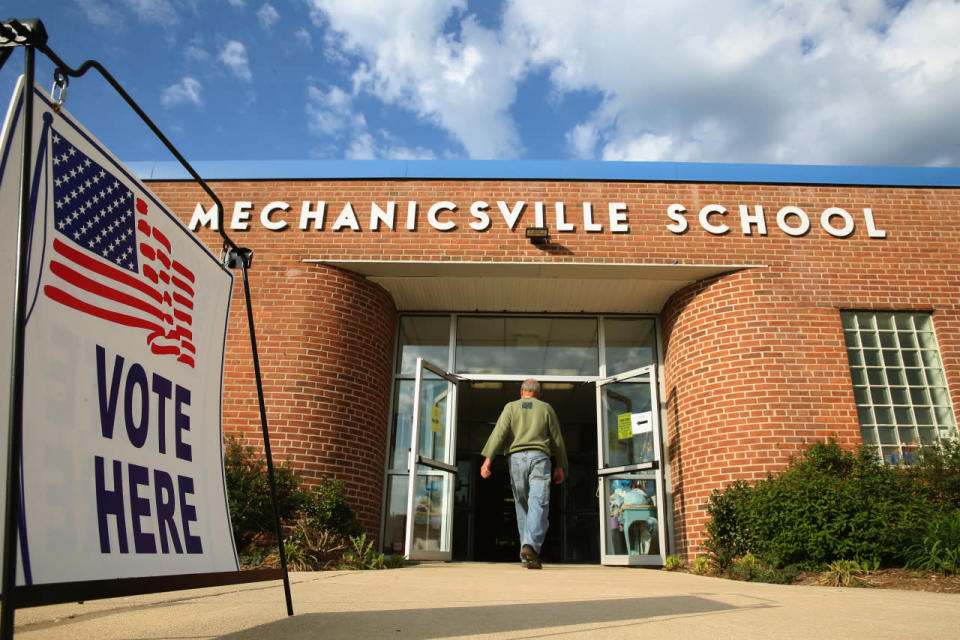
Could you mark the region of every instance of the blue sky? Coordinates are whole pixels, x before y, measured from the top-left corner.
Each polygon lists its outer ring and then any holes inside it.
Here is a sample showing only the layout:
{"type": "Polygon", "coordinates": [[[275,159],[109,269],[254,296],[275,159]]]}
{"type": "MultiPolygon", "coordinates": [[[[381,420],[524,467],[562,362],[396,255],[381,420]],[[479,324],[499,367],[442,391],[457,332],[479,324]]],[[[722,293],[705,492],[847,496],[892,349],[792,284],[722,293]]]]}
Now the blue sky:
{"type": "MultiPolygon", "coordinates": [[[[960,44],[960,3],[952,0],[806,0],[645,1],[515,0],[5,0],[3,17],[41,17],[49,33],[51,48],[74,67],[91,57],[106,65],[189,160],[428,159],[609,160],[927,166],[960,166],[960,44]]],[[[65,107],[125,162],[167,160],[171,157],[94,72],[70,82],[65,107]]],[[[24,60],[18,51],[0,72],[0,94],[9,97],[24,60]]],[[[37,82],[48,91],[52,83],[52,66],[41,60],[37,82]]]]}

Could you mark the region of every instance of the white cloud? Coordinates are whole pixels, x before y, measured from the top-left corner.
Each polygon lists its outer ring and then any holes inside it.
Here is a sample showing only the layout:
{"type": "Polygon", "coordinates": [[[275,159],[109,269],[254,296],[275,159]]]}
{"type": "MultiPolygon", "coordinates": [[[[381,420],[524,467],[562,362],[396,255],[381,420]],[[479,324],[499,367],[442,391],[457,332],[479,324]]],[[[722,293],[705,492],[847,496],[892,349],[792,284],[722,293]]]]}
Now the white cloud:
{"type": "Polygon", "coordinates": [[[312,39],[310,33],[305,28],[301,27],[294,32],[294,39],[298,42],[308,50],[312,50],[312,39]]]}
{"type": "Polygon", "coordinates": [[[367,132],[358,135],[352,139],[345,152],[345,158],[355,160],[386,159],[402,160],[425,159],[436,159],[435,153],[422,147],[412,148],[395,144],[392,137],[382,130],[377,138],[367,132]]]}
{"type": "Polygon", "coordinates": [[[237,8],[241,8],[245,6],[245,0],[227,0],[230,5],[237,8]]]}
{"type": "Polygon", "coordinates": [[[265,3],[257,12],[257,17],[262,27],[269,30],[274,24],[280,20],[280,15],[274,7],[268,3],[265,3]]]}
{"type": "Polygon", "coordinates": [[[203,104],[200,95],[202,87],[201,83],[193,77],[186,76],[179,82],[163,90],[161,94],[161,102],[164,106],[168,107],[186,103],[193,104],[199,106],[203,104]]]}
{"type": "Polygon", "coordinates": [[[192,62],[207,63],[211,58],[210,54],[203,46],[202,38],[196,37],[183,48],[183,55],[187,60],[192,62]]]}
{"type": "Polygon", "coordinates": [[[121,25],[123,21],[121,14],[107,3],[100,0],[74,0],[84,13],[89,22],[98,26],[115,27],[121,25]]]}
{"type": "Polygon", "coordinates": [[[306,107],[308,118],[308,130],[314,134],[339,138],[351,135],[355,132],[363,132],[367,126],[363,114],[352,108],[352,97],[341,89],[337,87],[331,87],[327,92],[310,85],[307,90],[308,94],[308,101],[306,107]]]}
{"type": "MultiPolygon", "coordinates": [[[[344,156],[349,159],[425,159],[434,157],[433,152],[421,147],[409,147],[404,145],[388,132],[382,130],[375,133],[369,131],[365,117],[356,107],[353,96],[339,87],[333,86],[326,91],[314,86],[308,86],[306,110],[308,118],[308,130],[317,137],[337,141],[345,145],[344,156]]],[[[315,154],[320,156],[337,154],[337,145],[324,144],[322,149],[315,154]]]]}
{"type": "Polygon", "coordinates": [[[246,52],[245,46],[241,43],[237,41],[228,41],[224,48],[219,54],[218,59],[225,64],[234,75],[245,82],[252,82],[252,73],[250,69],[246,52]]]}
{"type": "Polygon", "coordinates": [[[321,27],[328,25],[339,37],[341,47],[364,60],[354,71],[354,86],[388,104],[410,110],[420,118],[445,130],[461,143],[471,158],[502,158],[520,156],[521,147],[516,127],[508,111],[516,96],[516,80],[523,63],[497,33],[479,25],[473,17],[466,14],[466,0],[438,0],[434,2],[398,3],[391,0],[378,0],[360,3],[353,0],[310,0],[314,24],[321,27]],[[457,34],[446,30],[452,21],[458,28],[457,34]]]}
{"type": "Polygon", "coordinates": [[[667,161],[672,159],[671,155],[676,152],[676,142],[669,136],[661,136],[645,133],[636,138],[617,140],[609,144],[604,148],[603,159],[610,161],[667,161]]]}
{"type": "Polygon", "coordinates": [[[133,11],[142,22],[159,24],[160,25],[172,25],[179,22],[179,18],[175,9],[171,3],[167,0],[122,0],[123,4],[133,11]]]}
{"type": "Polygon", "coordinates": [[[729,0],[720,4],[688,0],[646,4],[627,12],[619,0],[508,0],[500,39],[513,42],[518,55],[525,56],[529,68],[548,70],[553,88],[561,93],[582,92],[596,96],[598,106],[565,134],[572,153],[579,157],[750,162],[873,164],[942,164],[947,157],[960,164],[960,133],[952,122],[960,108],[960,53],[955,33],[960,20],[960,3],[949,0],[913,0],[901,8],[881,0],[783,2],[772,0],[729,0]]]}

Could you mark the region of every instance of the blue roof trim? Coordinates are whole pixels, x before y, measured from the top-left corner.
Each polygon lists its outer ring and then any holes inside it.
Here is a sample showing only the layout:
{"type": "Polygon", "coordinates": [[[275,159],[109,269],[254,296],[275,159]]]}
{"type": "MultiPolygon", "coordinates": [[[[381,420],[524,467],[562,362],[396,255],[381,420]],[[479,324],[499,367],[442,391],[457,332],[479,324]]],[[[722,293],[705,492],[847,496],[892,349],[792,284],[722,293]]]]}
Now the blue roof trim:
{"type": "MultiPolygon", "coordinates": [[[[960,187],[960,168],[804,165],[733,164],[713,163],[562,161],[399,160],[318,160],[313,161],[200,161],[193,163],[194,169],[206,180],[354,179],[448,179],[653,181],[854,185],[960,187]]],[[[177,162],[134,162],[126,164],[139,178],[147,180],[187,180],[191,177],[177,162]]]]}

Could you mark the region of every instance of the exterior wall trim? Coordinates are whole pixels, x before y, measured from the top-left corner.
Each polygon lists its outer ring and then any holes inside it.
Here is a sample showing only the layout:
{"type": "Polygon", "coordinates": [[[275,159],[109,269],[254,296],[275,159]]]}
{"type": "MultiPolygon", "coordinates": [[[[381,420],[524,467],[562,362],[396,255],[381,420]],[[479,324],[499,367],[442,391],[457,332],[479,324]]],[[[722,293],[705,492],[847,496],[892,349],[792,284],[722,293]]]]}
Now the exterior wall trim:
{"type": "MultiPolygon", "coordinates": [[[[815,165],[780,165],[721,163],[569,161],[398,160],[319,160],[311,161],[197,161],[192,166],[207,180],[310,180],[457,179],[662,182],[796,184],[951,187],[960,187],[960,168],[815,165]]],[[[141,180],[193,180],[180,164],[172,161],[126,163],[141,180]]]]}

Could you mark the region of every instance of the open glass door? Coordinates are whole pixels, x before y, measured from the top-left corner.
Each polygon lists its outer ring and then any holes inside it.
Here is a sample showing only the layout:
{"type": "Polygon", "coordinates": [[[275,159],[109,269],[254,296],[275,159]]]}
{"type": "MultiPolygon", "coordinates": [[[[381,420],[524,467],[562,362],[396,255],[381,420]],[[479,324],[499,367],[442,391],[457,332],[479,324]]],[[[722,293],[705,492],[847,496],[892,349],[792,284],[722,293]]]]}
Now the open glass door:
{"type": "Polygon", "coordinates": [[[597,383],[598,431],[598,475],[601,521],[601,556],[603,565],[664,565],[666,547],[659,419],[654,365],[620,374],[597,383]]]}
{"type": "Polygon", "coordinates": [[[456,460],[456,377],[419,357],[416,363],[416,371],[410,449],[408,495],[405,541],[405,557],[410,560],[452,560],[453,495],[457,471],[456,460]]]}

